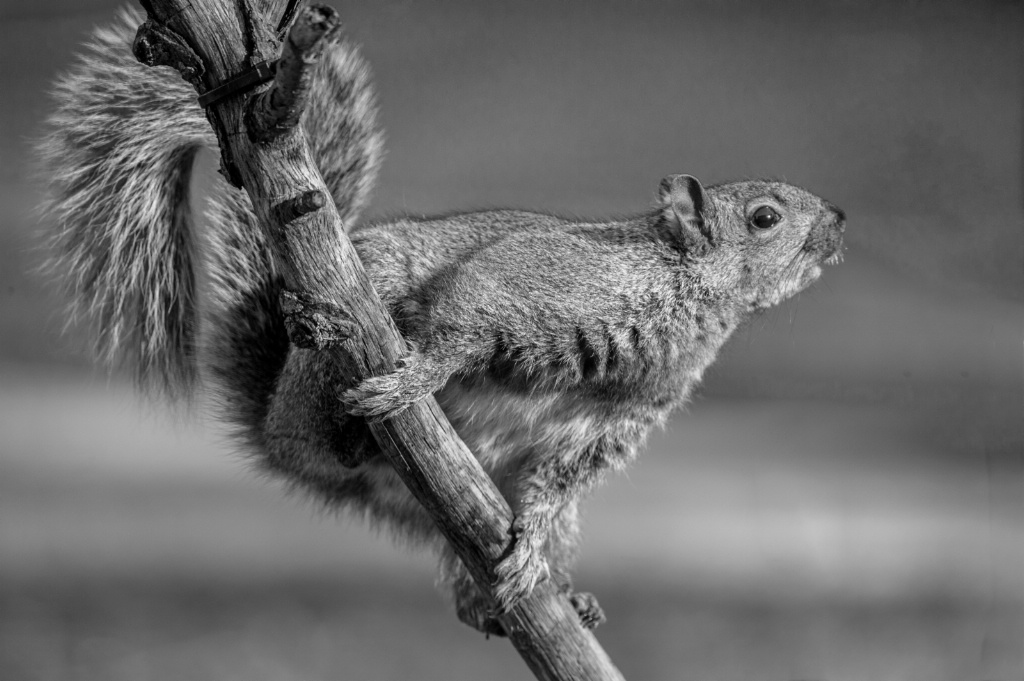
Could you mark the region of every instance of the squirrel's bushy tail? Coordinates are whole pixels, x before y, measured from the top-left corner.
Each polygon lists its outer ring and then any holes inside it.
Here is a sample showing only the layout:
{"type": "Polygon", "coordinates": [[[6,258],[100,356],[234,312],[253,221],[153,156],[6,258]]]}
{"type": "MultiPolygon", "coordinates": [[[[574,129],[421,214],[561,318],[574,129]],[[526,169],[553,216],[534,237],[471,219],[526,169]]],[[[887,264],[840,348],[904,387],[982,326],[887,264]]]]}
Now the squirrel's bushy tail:
{"type": "MultiPolygon", "coordinates": [[[[204,320],[210,320],[210,363],[232,407],[255,416],[262,411],[287,350],[271,262],[247,195],[218,179],[207,210],[209,238],[199,239],[189,202],[189,186],[195,154],[204,147],[215,149],[216,139],[191,87],[171,68],[142,66],[132,57],[131,45],[142,15],[123,10],[113,25],[96,31],[76,65],[55,86],[56,107],[39,151],[50,192],[44,208],[55,228],[49,246],[51,270],[69,290],[73,314],[93,322],[99,355],[109,363],[129,366],[142,386],[159,388],[174,398],[189,395],[197,377],[200,281],[203,285],[204,320]],[[203,260],[209,277],[200,278],[198,267],[203,260]]],[[[339,43],[326,47],[303,122],[316,160],[347,227],[351,225],[368,198],[382,154],[382,141],[367,67],[351,44],[339,43]]]]}
{"type": "Polygon", "coordinates": [[[157,384],[175,397],[193,384],[195,373],[193,338],[196,326],[194,227],[187,197],[193,161],[199,149],[216,142],[190,86],[171,69],[148,69],[134,60],[130,47],[139,15],[123,10],[114,25],[96,31],[77,64],[56,83],[56,109],[48,121],[48,131],[39,148],[50,191],[44,208],[56,226],[49,248],[51,271],[68,288],[73,316],[93,322],[98,354],[108,363],[129,365],[143,384],[157,384]]]}

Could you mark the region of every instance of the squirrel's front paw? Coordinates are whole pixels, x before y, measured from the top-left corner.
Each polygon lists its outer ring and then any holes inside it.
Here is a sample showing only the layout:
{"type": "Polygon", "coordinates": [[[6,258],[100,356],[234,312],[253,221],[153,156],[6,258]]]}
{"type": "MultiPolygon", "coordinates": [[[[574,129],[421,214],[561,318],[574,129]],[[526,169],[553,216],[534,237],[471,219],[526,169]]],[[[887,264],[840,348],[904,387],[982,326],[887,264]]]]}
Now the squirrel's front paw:
{"type": "Polygon", "coordinates": [[[414,350],[412,354],[398,361],[399,368],[388,374],[368,378],[343,394],[341,399],[348,413],[375,421],[383,420],[395,416],[443,387],[453,371],[451,366],[414,350]]]}
{"type": "Polygon", "coordinates": [[[348,413],[355,416],[365,417],[372,420],[382,420],[396,415],[410,406],[413,402],[403,399],[400,387],[393,378],[395,373],[369,378],[342,394],[342,401],[348,413]]]}
{"type": "Polygon", "coordinates": [[[535,533],[524,531],[522,522],[517,518],[512,527],[515,538],[515,542],[510,552],[495,568],[494,598],[500,611],[505,613],[521,599],[529,595],[537,584],[550,576],[550,569],[542,551],[543,541],[537,541],[535,533]]]}
{"type": "Polygon", "coordinates": [[[361,416],[373,421],[383,420],[395,416],[433,392],[433,386],[418,373],[421,364],[414,355],[400,361],[400,368],[388,374],[367,378],[343,394],[341,399],[348,413],[355,416],[361,416]]]}

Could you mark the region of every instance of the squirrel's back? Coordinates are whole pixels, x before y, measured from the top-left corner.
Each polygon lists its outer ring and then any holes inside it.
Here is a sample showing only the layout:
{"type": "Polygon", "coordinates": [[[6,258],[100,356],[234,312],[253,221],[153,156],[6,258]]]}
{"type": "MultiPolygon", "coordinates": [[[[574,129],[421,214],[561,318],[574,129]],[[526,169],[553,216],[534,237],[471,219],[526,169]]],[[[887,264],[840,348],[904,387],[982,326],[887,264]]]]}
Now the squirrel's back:
{"type": "Polygon", "coordinates": [[[422,297],[432,281],[445,276],[450,269],[500,240],[527,230],[548,231],[570,225],[572,221],[552,215],[530,211],[505,209],[451,214],[419,218],[405,217],[359,227],[351,235],[352,242],[385,305],[401,327],[408,311],[405,307],[423,302],[422,297]]]}

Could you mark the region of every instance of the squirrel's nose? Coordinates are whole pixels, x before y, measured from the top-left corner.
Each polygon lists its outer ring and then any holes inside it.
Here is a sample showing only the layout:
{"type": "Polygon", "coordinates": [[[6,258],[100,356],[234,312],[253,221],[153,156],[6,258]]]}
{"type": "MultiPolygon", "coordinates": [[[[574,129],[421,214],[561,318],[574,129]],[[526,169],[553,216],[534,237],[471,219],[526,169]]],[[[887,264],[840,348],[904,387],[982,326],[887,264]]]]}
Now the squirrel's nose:
{"type": "Polygon", "coordinates": [[[828,212],[812,227],[803,248],[818,255],[821,261],[825,261],[837,254],[842,246],[846,215],[844,211],[836,206],[826,201],[825,206],[828,212]]]}
{"type": "Polygon", "coordinates": [[[846,213],[842,209],[828,201],[825,201],[825,206],[833,215],[838,229],[841,233],[845,229],[846,217],[846,213]]]}

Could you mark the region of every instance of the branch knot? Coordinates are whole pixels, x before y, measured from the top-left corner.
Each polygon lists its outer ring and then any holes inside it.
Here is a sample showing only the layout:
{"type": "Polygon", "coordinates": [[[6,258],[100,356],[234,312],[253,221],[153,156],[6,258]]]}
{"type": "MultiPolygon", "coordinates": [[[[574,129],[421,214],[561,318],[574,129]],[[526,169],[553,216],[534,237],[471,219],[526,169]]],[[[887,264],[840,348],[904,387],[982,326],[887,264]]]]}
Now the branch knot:
{"type": "Polygon", "coordinates": [[[202,77],[206,70],[200,58],[183,37],[165,25],[149,19],[138,28],[132,47],[133,54],[139,62],[148,66],[169,66],[175,68],[185,80],[198,89],[203,88],[202,77]]]}
{"type": "Polygon", "coordinates": [[[344,309],[332,302],[315,298],[309,294],[284,290],[280,300],[286,327],[290,340],[297,348],[322,350],[351,338],[359,328],[344,309]]]}

